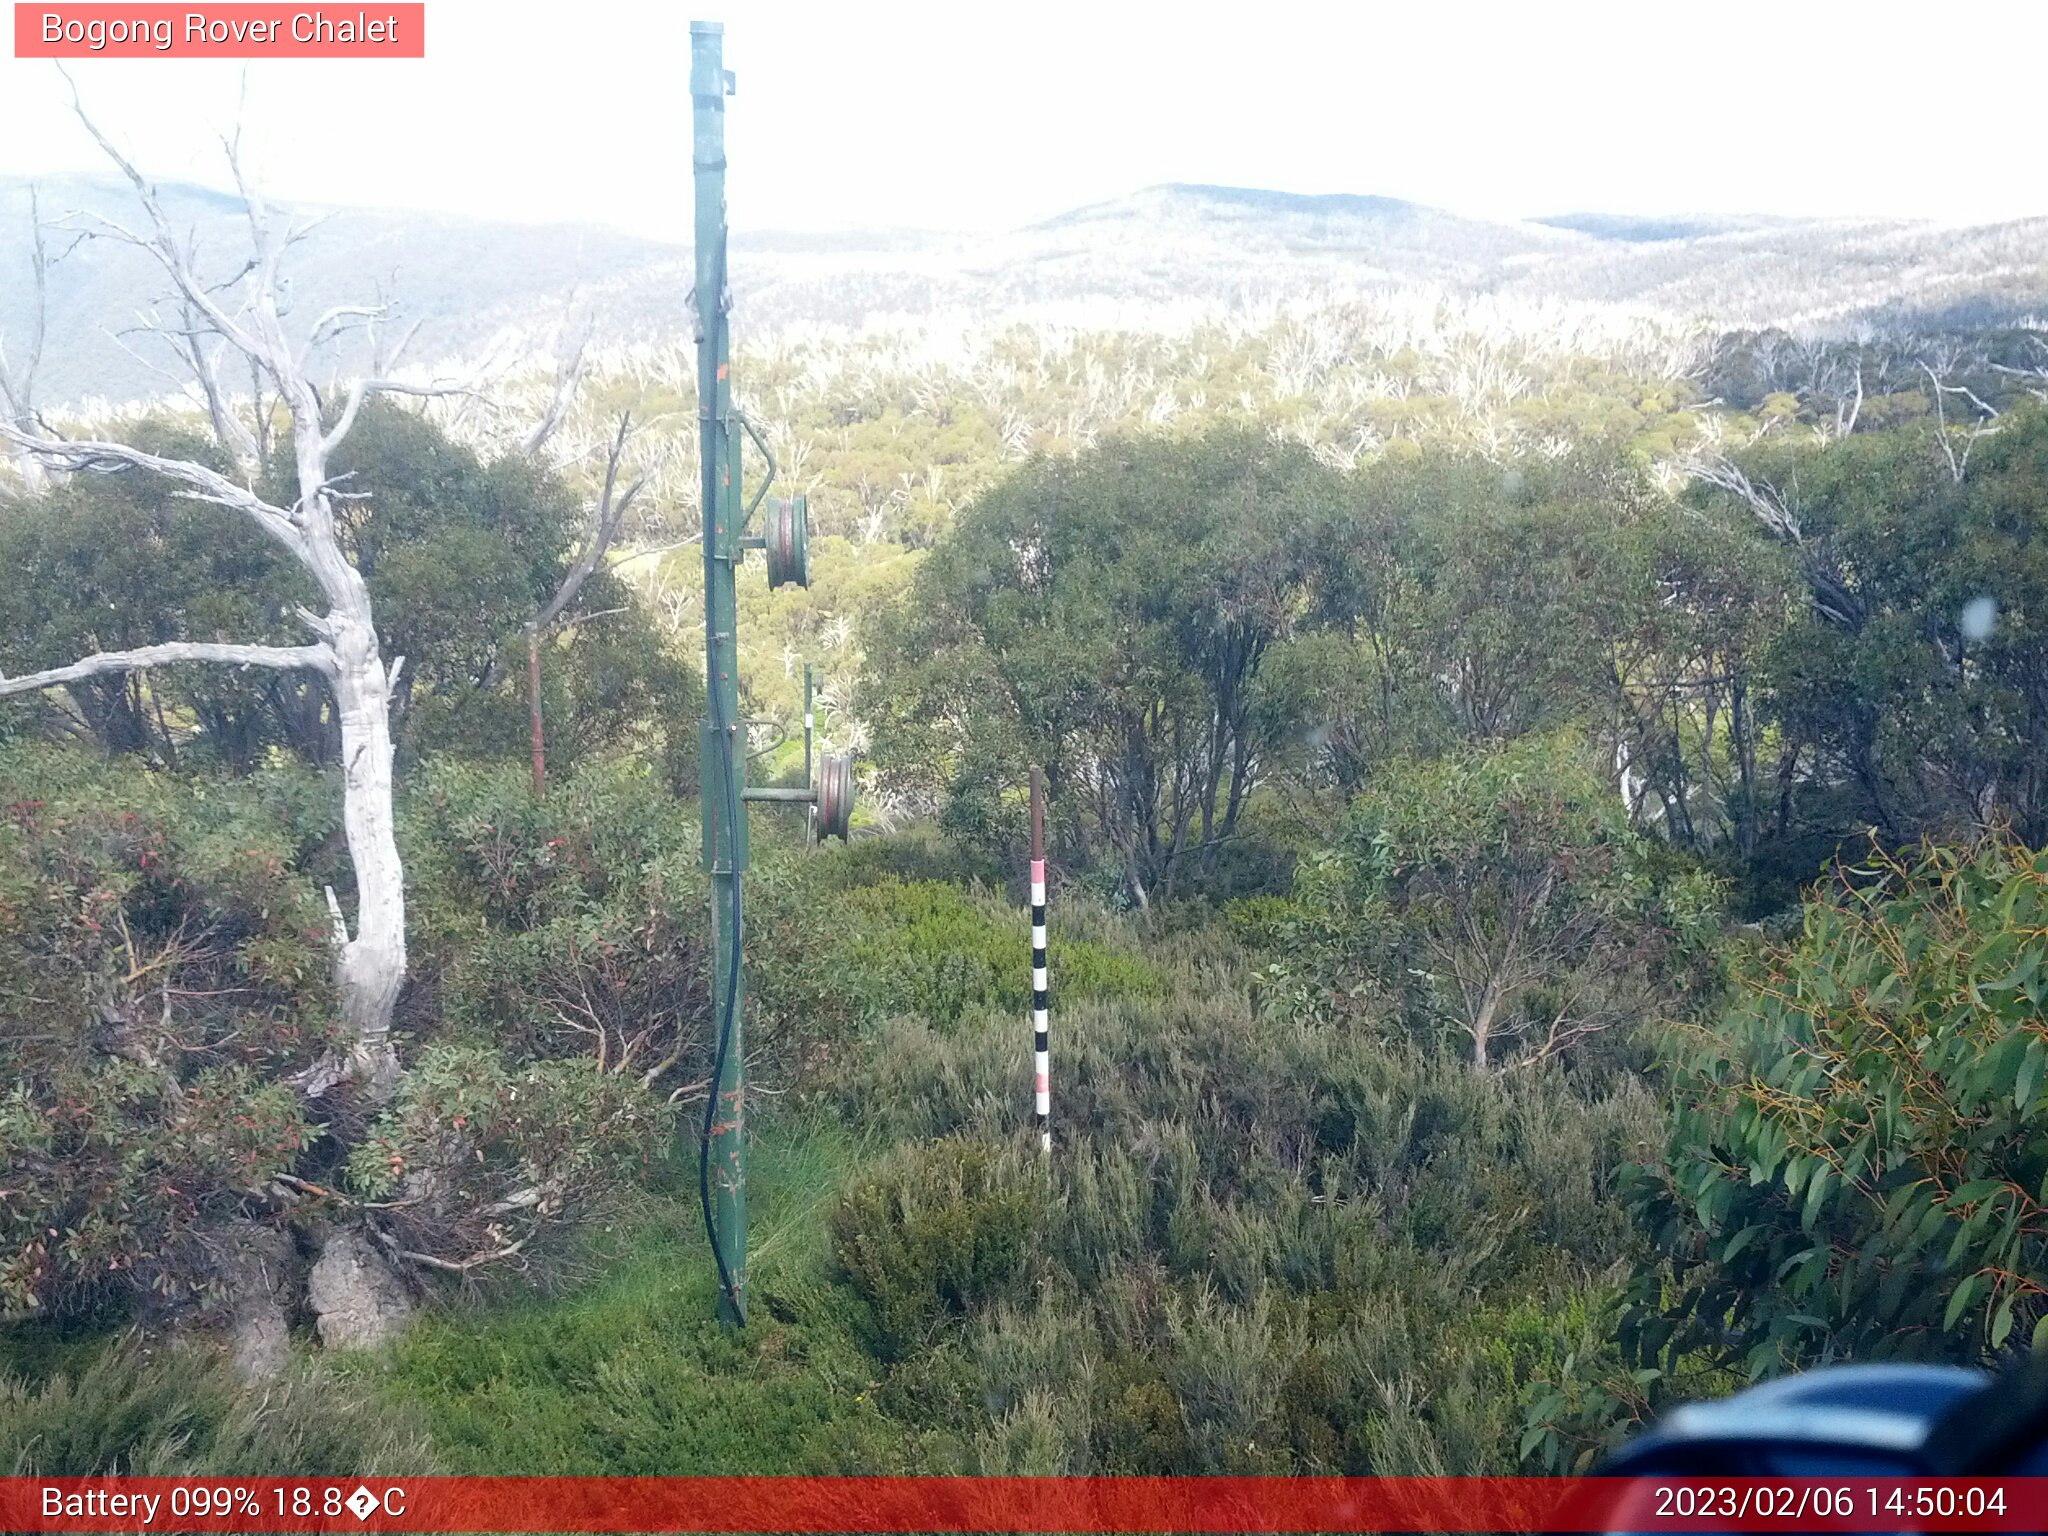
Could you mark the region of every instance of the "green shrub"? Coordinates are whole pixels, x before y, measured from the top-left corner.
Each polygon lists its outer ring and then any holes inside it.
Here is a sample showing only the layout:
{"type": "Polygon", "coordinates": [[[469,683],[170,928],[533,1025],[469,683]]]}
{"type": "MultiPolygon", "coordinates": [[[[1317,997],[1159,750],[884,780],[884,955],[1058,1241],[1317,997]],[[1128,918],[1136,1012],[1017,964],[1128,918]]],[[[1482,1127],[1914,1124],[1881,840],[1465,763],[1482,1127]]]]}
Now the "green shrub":
{"type": "Polygon", "coordinates": [[[826,844],[813,853],[819,884],[830,889],[851,889],[891,880],[909,883],[938,882],[964,886],[997,878],[995,866],[979,862],[929,828],[919,827],[886,835],[864,836],[842,845],[826,844]]]}
{"type": "Polygon", "coordinates": [[[1910,1357],[1976,1362],[2048,1342],[2048,1253],[2042,1235],[2048,1176],[2048,1046],[2039,1011],[2048,994],[2048,855],[1996,839],[1973,848],[1928,847],[1909,859],[1879,856],[1812,895],[1800,936],[1762,959],[1717,1027],[1682,1036],[1672,1078],[1676,1114],[1662,1167],[1646,1174],[1634,1203],[1671,1269],[1643,1276],[1632,1326],[1642,1365],[1669,1364],[1702,1345],[1754,1376],[1839,1357],[1910,1357]]]}
{"type": "Polygon", "coordinates": [[[222,1362],[195,1349],[128,1341],[103,1349],[85,1367],[34,1383],[0,1372],[0,1474],[15,1476],[247,1476],[418,1475],[438,1471],[416,1413],[396,1404],[375,1402],[318,1371],[296,1376],[257,1392],[238,1381],[222,1362]]]}
{"type": "MultiPolygon", "coordinates": [[[[647,772],[629,763],[598,763],[561,778],[536,802],[524,768],[437,765],[405,800],[402,822],[416,927],[415,965],[440,1016],[423,1022],[519,1060],[579,1060],[648,1083],[661,1097],[708,1076],[713,1040],[708,998],[709,881],[700,866],[698,810],[678,802],[647,772]]],[[[748,1051],[762,1077],[794,1077],[811,1065],[816,1046],[845,1036],[856,1006],[844,993],[826,935],[834,910],[799,851],[757,834],[754,867],[746,882],[748,1051]]]]}
{"type": "Polygon", "coordinates": [[[458,1264],[490,1254],[521,1258],[541,1225],[595,1211],[660,1157],[672,1133],[671,1095],[698,1076],[708,1049],[699,933],[706,918],[690,816],[643,776],[618,768],[578,775],[537,805],[519,772],[448,768],[406,799],[403,816],[417,939],[400,1018],[407,1072],[391,1104],[365,1107],[345,1088],[312,1103],[291,1079],[340,1043],[327,913],[317,887],[333,877],[333,800],[307,772],[274,765],[237,779],[149,772],[133,757],[106,762],[18,743],[0,753],[0,1246],[0,1309],[90,1312],[142,1302],[161,1310],[218,1300],[222,1232],[240,1222],[292,1220],[280,1178],[371,1200],[397,1195],[384,1224],[412,1252],[458,1264]]]}
{"type": "MultiPolygon", "coordinates": [[[[838,939],[832,957],[843,987],[871,1019],[913,1013],[944,1031],[955,1027],[963,1018],[991,1012],[1025,1017],[1030,1006],[1029,910],[935,881],[902,882],[892,878],[846,892],[833,906],[838,939]]],[[[1063,1003],[1095,997],[1161,996],[1165,991],[1165,978],[1147,961],[1124,950],[1061,932],[1062,921],[1050,925],[1048,962],[1053,986],[1063,1003]]]]}
{"type": "Polygon", "coordinates": [[[673,1110],[645,1093],[634,1079],[569,1062],[510,1063],[481,1046],[434,1045],[422,1051],[398,1085],[395,1097],[348,1155],[347,1184],[361,1198],[390,1202],[384,1222],[404,1246],[456,1264],[518,1255],[547,1224],[601,1210],[622,1180],[647,1173],[663,1155],[675,1131],[673,1110]]]}
{"type": "Polygon", "coordinates": [[[1259,978],[1269,1013],[1324,1014],[1364,1024],[1396,1020],[1433,1048],[1451,1047],[1480,1069],[1573,1054],[1715,982],[1705,954],[1718,928],[1719,894],[1713,882],[1637,833],[1575,739],[1530,738],[1394,767],[1354,800],[1333,849],[1303,861],[1290,900],[1255,899],[1233,907],[1237,933],[1269,956],[1259,978]]]}
{"type": "Polygon", "coordinates": [[[897,1360],[926,1343],[943,1325],[979,1307],[1022,1291],[1027,1238],[1036,1224],[1036,1197],[1016,1160],[981,1143],[952,1139],[890,1153],[849,1187],[830,1217],[834,1254],[840,1273],[868,1306],[872,1348],[884,1360],[897,1360]]]}
{"type": "Polygon", "coordinates": [[[315,796],[304,775],[282,770],[219,784],[152,775],[131,758],[104,764],[75,752],[16,746],[0,757],[0,1122],[0,1165],[8,1170],[0,1203],[0,1309],[65,1309],[138,1294],[181,1303],[214,1281],[208,1232],[243,1213],[251,1192],[292,1167],[321,1131],[284,1078],[310,1062],[335,1039],[325,914],[309,880],[292,866],[320,830],[295,821],[315,796]]]}

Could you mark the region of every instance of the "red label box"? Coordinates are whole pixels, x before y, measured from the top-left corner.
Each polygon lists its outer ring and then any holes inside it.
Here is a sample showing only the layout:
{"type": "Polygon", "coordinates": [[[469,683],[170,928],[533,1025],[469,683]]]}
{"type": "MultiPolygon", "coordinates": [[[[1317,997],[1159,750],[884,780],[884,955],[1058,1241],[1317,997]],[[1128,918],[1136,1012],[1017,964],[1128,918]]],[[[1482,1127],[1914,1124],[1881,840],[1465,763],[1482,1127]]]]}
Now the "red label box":
{"type": "Polygon", "coordinates": [[[421,2],[324,5],[255,3],[175,4],[65,3],[18,0],[14,7],[14,51],[16,58],[425,58],[425,4],[421,2]]]}
{"type": "Polygon", "coordinates": [[[1071,1533],[1075,1536],[1135,1536],[1139,1533],[1267,1533],[1654,1532],[2000,1532],[2048,1530],[2048,1478],[1614,1479],[1240,1477],[1112,1478],[927,1477],[535,1478],[0,1478],[0,1530],[54,1536],[137,1531],[362,1533],[721,1533],[1071,1533]]]}

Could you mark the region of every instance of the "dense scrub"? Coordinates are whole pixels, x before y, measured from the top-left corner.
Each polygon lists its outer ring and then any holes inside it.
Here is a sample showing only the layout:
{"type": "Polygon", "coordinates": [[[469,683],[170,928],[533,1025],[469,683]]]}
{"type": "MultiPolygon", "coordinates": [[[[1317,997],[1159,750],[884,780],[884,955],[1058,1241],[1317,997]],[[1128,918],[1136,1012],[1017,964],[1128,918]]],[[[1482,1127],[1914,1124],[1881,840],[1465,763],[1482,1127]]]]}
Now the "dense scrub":
{"type": "Polygon", "coordinates": [[[382,1403],[317,1371],[255,1395],[218,1361],[190,1350],[154,1349],[124,1339],[75,1364],[31,1379],[11,1373],[0,1374],[0,1464],[13,1476],[285,1476],[422,1475],[439,1470],[420,1415],[382,1403]]]}
{"type": "MultiPolygon", "coordinates": [[[[755,595],[788,651],[752,657],[753,707],[784,714],[815,650],[846,668],[822,708],[841,745],[869,736],[883,813],[921,824],[825,852],[762,816],[747,884],[749,1043],[759,1194],[750,1328],[720,1332],[693,1191],[695,1118],[709,1073],[706,900],[684,742],[696,695],[659,639],[663,597],[606,577],[619,643],[589,631],[548,656],[556,772],[534,793],[505,642],[562,569],[569,507],[559,483],[458,451],[408,416],[373,423],[358,471],[390,492],[355,532],[381,604],[425,655],[400,720],[412,971],[398,1013],[405,1073],[385,1100],[305,1079],[335,1029],[324,888],[345,876],[322,698],[170,674],[0,711],[0,1305],[8,1314],[0,1454],[22,1455],[30,1420],[76,1426],[26,1452],[40,1470],[394,1459],[476,1472],[1470,1472],[1578,1466],[1671,1399],[1838,1357],[2000,1360],[2048,1337],[2040,1222],[2043,682],[2038,553],[2048,416],[2018,405],[1983,442],[1902,411],[1826,446],[1761,439],[1679,497],[1615,443],[1517,460],[1389,452],[1356,468],[1256,433],[1135,439],[1030,464],[954,518],[930,482],[882,503],[922,548],[849,543],[832,625],[794,594],[755,595]],[[230,1309],[250,1234],[285,1234],[297,1264],[337,1225],[367,1232],[434,1307],[385,1357],[324,1361],[349,1395],[329,1440],[263,1442],[217,1377],[165,1373],[167,1339],[230,1309]],[[1052,776],[1055,1155],[1030,1141],[1022,788],[1033,756],[1052,776]],[[96,1358],[129,1322],[143,1341],[96,1358]]],[[[80,481],[0,522],[36,584],[11,587],[10,671],[83,645],[108,604],[145,637],[207,633],[228,580],[281,625],[291,595],[262,564],[188,570],[175,507],[80,481]],[[76,604],[42,591],[77,568],[76,604]]],[[[844,425],[861,442],[906,413],[877,399],[844,425]]],[[[763,735],[757,776],[788,779],[796,754],[763,735]]]]}
{"type": "Polygon", "coordinates": [[[664,1076],[696,1064],[702,1048],[690,1024],[701,902],[679,885],[662,904],[659,867],[638,843],[587,852],[600,837],[629,840],[636,802],[666,834],[685,819],[644,774],[609,767],[570,787],[538,818],[514,825],[488,773],[424,789],[409,802],[407,835],[429,922],[467,931],[459,950],[433,927],[404,1012],[414,1068],[389,1104],[365,1103],[342,1087],[309,1096],[301,1078],[335,1029],[321,885],[335,866],[331,791],[312,773],[282,763],[247,778],[189,780],[25,743],[6,748],[7,820],[0,828],[0,983],[9,1027],[0,1041],[9,1088],[0,1138],[10,1176],[0,1206],[9,1311],[177,1311],[222,1302],[235,1251],[252,1227],[295,1230],[389,1206],[375,1228],[390,1246],[454,1264],[525,1243],[553,1222],[596,1203],[665,1147],[674,1120],[664,1076]],[[645,953],[677,969],[665,1015],[655,1012],[655,1045],[630,1058],[612,1034],[594,1038],[555,1000],[636,1009],[660,973],[618,962],[637,935],[645,953]],[[510,995],[526,998],[529,1013],[495,1017],[510,995]]]}
{"type": "MultiPolygon", "coordinates": [[[[1208,933],[1143,947],[1124,924],[1102,924],[1105,946],[1142,984],[1063,1002],[1059,1012],[1059,1154],[1048,1164],[1018,1130],[1030,1045],[1017,1010],[1001,1006],[875,1016],[858,1053],[820,1069],[800,1111],[784,1101],[764,1130],[753,1318],[744,1336],[718,1332],[694,1210],[653,1208],[597,1244],[604,1277],[578,1301],[453,1317],[426,1326],[401,1348],[386,1391],[423,1406],[461,1466],[539,1471],[1409,1471],[1511,1469],[1530,1396],[1573,1352],[1596,1349],[1605,1300],[1624,1277],[1634,1239],[1611,1189],[1619,1170],[1655,1144],[1655,1101],[1628,1073],[1473,1075],[1451,1057],[1311,1019],[1261,1020],[1231,945],[1208,933]]],[[[907,935],[892,962],[951,952],[944,927],[907,935]]],[[[903,1004],[920,993],[882,972],[867,982],[903,1004]]],[[[847,879],[843,859],[816,866],[827,885],[847,879]]]]}

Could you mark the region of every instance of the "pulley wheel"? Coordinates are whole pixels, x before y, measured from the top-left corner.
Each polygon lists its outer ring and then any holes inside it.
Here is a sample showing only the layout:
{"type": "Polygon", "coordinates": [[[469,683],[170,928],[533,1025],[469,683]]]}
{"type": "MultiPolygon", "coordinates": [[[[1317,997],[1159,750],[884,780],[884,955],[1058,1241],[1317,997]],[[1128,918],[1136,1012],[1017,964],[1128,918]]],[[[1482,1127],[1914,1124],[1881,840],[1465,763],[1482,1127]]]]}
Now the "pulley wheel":
{"type": "Polygon", "coordinates": [[[808,540],[807,498],[801,494],[790,498],[771,497],[767,499],[764,539],[770,589],[792,584],[808,588],[810,574],[808,540]]]}
{"type": "Polygon", "coordinates": [[[817,804],[817,833],[820,841],[829,836],[837,836],[843,841],[848,841],[854,795],[851,754],[827,754],[821,760],[817,804]]]}

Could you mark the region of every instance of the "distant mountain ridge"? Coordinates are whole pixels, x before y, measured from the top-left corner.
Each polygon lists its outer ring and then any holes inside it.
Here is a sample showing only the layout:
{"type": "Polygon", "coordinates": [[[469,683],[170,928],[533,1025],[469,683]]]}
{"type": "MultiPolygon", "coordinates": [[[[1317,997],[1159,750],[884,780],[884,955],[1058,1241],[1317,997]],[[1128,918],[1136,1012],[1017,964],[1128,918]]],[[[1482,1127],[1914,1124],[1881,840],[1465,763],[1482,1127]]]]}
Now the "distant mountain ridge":
{"type": "Polygon", "coordinates": [[[1783,228],[1803,221],[1781,216],[1757,215],[1620,215],[1591,212],[1578,212],[1540,217],[1532,222],[1593,236],[1598,239],[1637,243],[1701,238],[1750,231],[1783,228]]]}
{"type": "Polygon", "coordinates": [[[1410,215],[1437,211],[1407,200],[1371,194],[1306,194],[1275,190],[1189,183],[1170,183],[1149,187],[1127,197],[1074,209],[1048,219],[1034,227],[1046,228],[1120,214],[1145,201],[1181,200],[1218,207],[1232,207],[1267,216],[1288,215],[1381,217],[1410,215]]]}
{"type": "MultiPolygon", "coordinates": [[[[1915,221],[1574,213],[1520,221],[1474,218],[1394,197],[1166,183],[1004,233],[736,231],[734,297],[751,333],[1024,323],[1140,327],[1249,306],[1416,288],[1493,304],[1607,303],[1732,326],[1780,325],[1832,332],[1873,325],[1980,325],[2048,312],[2048,218],[1955,229],[1915,221]]],[[[544,344],[573,288],[593,308],[602,341],[635,342],[688,339],[689,249],[592,225],[512,223],[408,211],[334,208],[292,256],[294,303],[308,311],[388,293],[421,325],[414,360],[461,359],[544,344]]],[[[52,273],[41,398],[51,405],[95,396],[119,401],[163,392],[176,367],[125,335],[162,295],[163,281],[139,252],[112,241],[84,241],[52,273]]],[[[0,176],[0,337],[19,347],[30,321],[28,181],[0,176]]],[[[211,187],[161,184],[171,219],[195,231],[211,269],[230,276],[244,245],[240,199],[211,187]]],[[[136,219],[127,187],[101,177],[54,177],[40,182],[43,217],[136,219]]]]}

